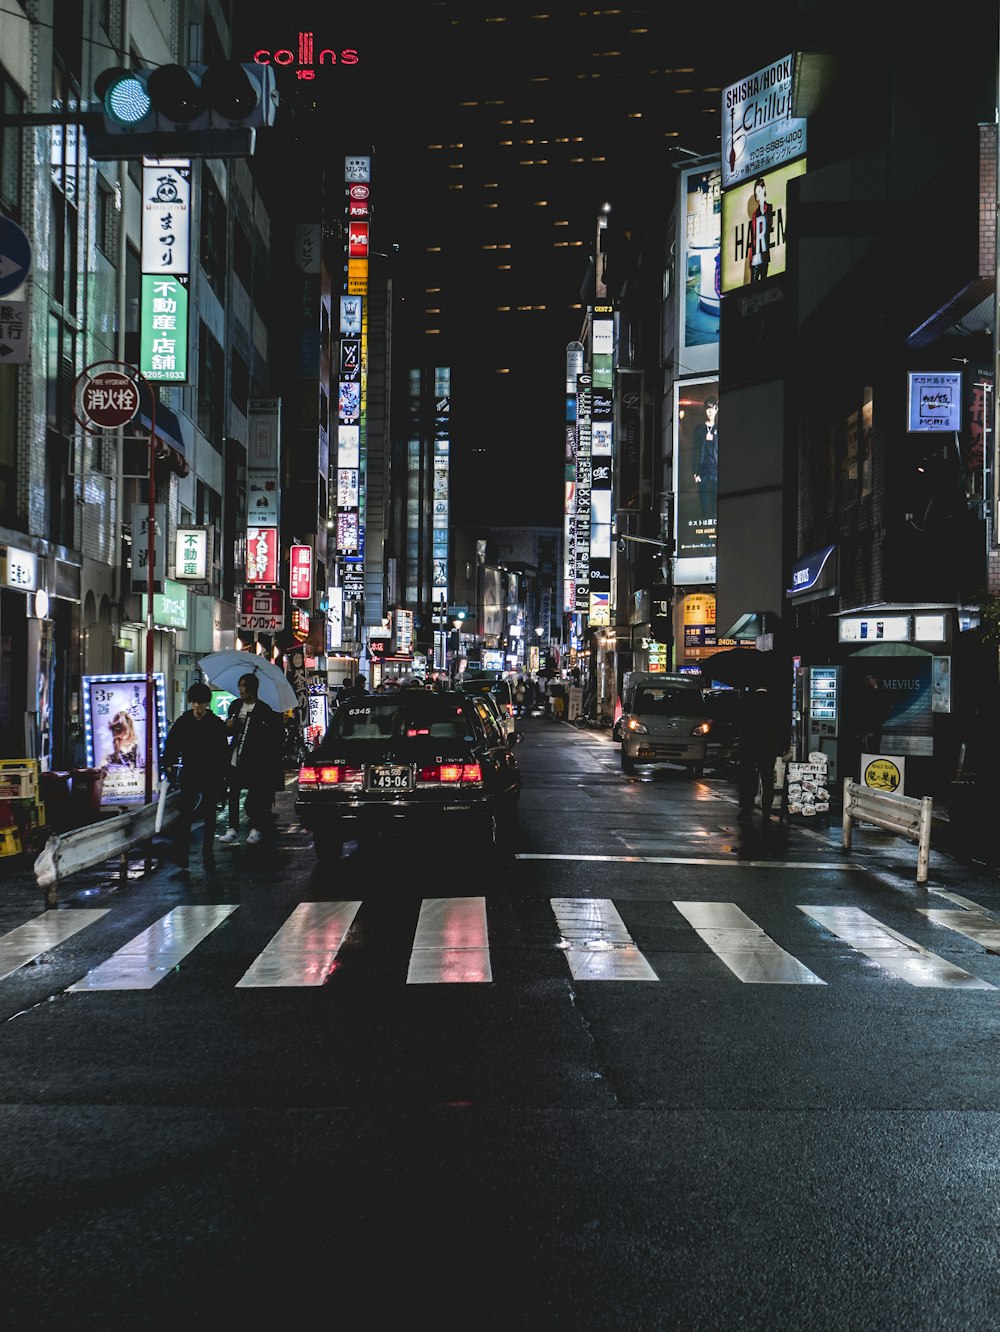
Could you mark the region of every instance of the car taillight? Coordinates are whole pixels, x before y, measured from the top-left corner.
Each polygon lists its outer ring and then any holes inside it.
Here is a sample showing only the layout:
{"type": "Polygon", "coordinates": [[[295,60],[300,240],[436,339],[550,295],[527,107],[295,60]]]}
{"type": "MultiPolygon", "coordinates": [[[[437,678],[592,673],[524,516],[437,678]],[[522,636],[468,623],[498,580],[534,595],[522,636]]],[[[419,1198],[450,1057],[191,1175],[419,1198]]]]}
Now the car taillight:
{"type": "Polygon", "coordinates": [[[482,785],[482,771],[480,763],[443,763],[419,768],[417,776],[419,784],[440,784],[482,785]]]}
{"type": "Polygon", "coordinates": [[[362,770],[341,764],[306,765],[300,768],[298,779],[299,786],[314,786],[337,785],[360,782],[362,770]]]}

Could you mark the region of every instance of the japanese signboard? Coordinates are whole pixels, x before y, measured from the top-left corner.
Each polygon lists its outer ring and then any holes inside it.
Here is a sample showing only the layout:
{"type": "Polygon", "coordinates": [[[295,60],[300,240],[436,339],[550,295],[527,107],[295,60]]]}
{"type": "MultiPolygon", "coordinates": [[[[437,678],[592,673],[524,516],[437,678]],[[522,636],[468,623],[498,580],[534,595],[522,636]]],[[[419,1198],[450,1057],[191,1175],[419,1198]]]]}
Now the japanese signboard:
{"type": "Polygon", "coordinates": [[[175,578],[183,581],[206,582],[210,579],[213,561],[213,539],[214,529],[209,525],[177,526],[175,533],[175,578]]]}
{"type": "Polygon", "coordinates": [[[121,372],[106,371],[94,375],[83,384],[80,401],[82,413],[87,423],[107,429],[123,426],[134,418],[140,405],[139,387],[135,379],[121,372]]]}
{"type": "Polygon", "coordinates": [[[3,301],[0,305],[0,360],[4,364],[23,364],[28,362],[29,330],[28,303],[23,301],[3,301]]]}
{"type": "Polygon", "coordinates": [[[304,544],[293,544],[290,549],[289,575],[290,595],[293,600],[310,600],[312,595],[312,547],[304,544]]]}
{"type": "Polygon", "coordinates": [[[282,589],[245,588],[241,591],[238,624],[239,629],[263,632],[274,632],[285,628],[285,595],[282,589]]]}
{"type": "MultiPolygon", "coordinates": [[[[132,542],[131,555],[133,591],[144,592],[148,590],[149,530],[148,505],[144,503],[132,505],[132,542]]],[[[166,566],[166,534],[167,528],[166,505],[155,504],[155,539],[153,547],[153,557],[154,591],[162,591],[162,582],[166,566]]]]}
{"type": "Polygon", "coordinates": [[[275,584],[278,579],[278,530],[273,527],[254,527],[247,528],[246,582],[250,584],[275,584]]]}
{"type": "Polygon", "coordinates": [[[145,159],[143,166],[143,190],[141,260],[143,273],[190,274],[191,162],[145,159]]]}
{"type": "Polygon", "coordinates": [[[722,189],[726,189],[801,156],[806,152],[807,119],[792,117],[793,58],[790,53],[724,89],[722,109],[722,189]]]}
{"type": "Polygon", "coordinates": [[[185,382],[187,378],[188,328],[188,296],[187,279],[157,274],[143,274],[141,280],[140,353],[140,369],[144,377],[151,382],[185,382]]]}

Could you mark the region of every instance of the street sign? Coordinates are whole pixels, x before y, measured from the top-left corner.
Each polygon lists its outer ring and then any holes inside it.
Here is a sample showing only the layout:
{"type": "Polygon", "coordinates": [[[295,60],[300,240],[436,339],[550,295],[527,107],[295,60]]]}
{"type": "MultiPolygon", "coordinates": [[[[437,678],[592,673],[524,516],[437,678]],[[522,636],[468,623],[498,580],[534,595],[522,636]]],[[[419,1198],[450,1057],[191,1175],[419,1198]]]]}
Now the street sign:
{"type": "Polygon", "coordinates": [[[0,297],[9,295],[21,286],[27,278],[31,269],[32,259],[31,247],[26,234],[21,227],[9,218],[0,218],[0,297]]]}
{"type": "Polygon", "coordinates": [[[244,588],[240,595],[240,609],[238,623],[238,628],[260,632],[274,632],[285,628],[285,595],[283,589],[270,589],[244,588]]]}
{"type": "Polygon", "coordinates": [[[25,364],[28,360],[29,334],[28,303],[24,301],[3,301],[0,305],[0,364],[25,364]]]}
{"type": "Polygon", "coordinates": [[[140,402],[139,386],[135,380],[120,372],[106,371],[95,375],[83,386],[81,396],[81,409],[87,422],[105,429],[115,428],[127,424],[136,416],[140,402]]]}

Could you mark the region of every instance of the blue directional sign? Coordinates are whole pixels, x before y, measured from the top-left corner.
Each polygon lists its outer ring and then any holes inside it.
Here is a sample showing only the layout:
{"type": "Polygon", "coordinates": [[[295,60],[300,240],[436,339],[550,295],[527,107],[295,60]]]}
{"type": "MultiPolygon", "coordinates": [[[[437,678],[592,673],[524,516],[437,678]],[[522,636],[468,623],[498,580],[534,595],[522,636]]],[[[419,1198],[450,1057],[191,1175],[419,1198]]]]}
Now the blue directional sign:
{"type": "Polygon", "coordinates": [[[24,283],[30,271],[32,259],[31,248],[27,236],[20,226],[8,218],[0,218],[0,297],[4,297],[16,290],[24,283]]]}

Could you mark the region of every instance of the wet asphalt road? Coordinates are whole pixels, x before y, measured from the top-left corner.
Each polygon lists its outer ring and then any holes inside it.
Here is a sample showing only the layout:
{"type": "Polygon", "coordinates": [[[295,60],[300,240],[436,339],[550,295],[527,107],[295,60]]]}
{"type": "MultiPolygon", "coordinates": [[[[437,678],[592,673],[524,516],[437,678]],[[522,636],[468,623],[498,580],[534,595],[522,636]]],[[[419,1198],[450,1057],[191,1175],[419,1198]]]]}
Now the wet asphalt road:
{"type": "MultiPolygon", "coordinates": [[[[283,796],[278,850],[219,849],[215,875],[134,861],[122,880],[110,865],[61,886],[59,913],[106,913],[0,978],[0,1310],[10,1328],[122,1328],[337,1321],[352,1328],[420,1321],[447,1328],[559,1330],[752,1329],[991,1329],[997,1326],[1000,1106],[997,1070],[1000,948],[1000,878],[933,852],[929,884],[916,885],[916,847],[876,829],[858,829],[848,856],[835,826],[740,827],[727,774],[692,780],[674,768],[627,780],[606,737],[531,718],[517,752],[525,783],[514,866],[478,863],[443,843],[421,853],[388,842],[350,850],[333,871],[320,872],[283,796]],[[242,988],[239,981],[300,907],[342,900],[361,902],[324,984],[242,988]],[[484,899],[491,979],[473,983],[408,983],[423,904],[430,899],[484,899]],[[70,989],[182,906],[234,908],[147,990],[70,989]]],[[[0,945],[45,912],[29,866],[0,864],[0,945]]]]}

